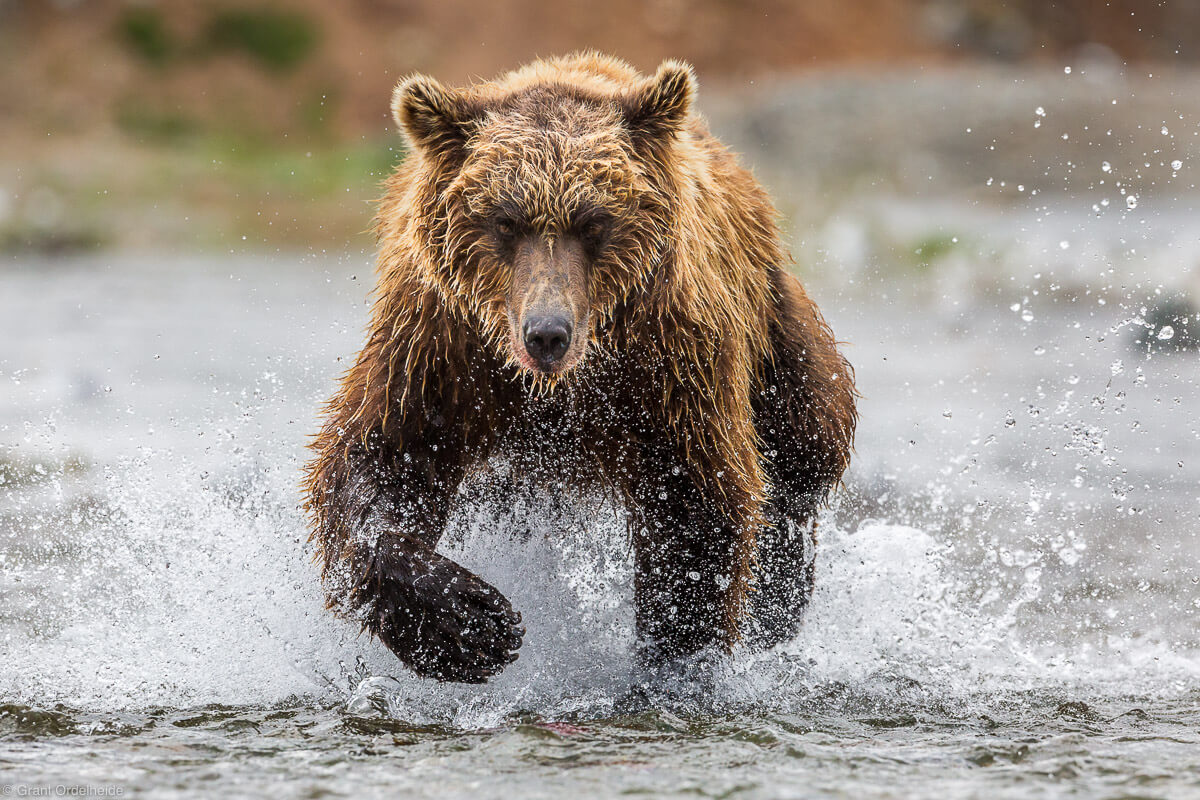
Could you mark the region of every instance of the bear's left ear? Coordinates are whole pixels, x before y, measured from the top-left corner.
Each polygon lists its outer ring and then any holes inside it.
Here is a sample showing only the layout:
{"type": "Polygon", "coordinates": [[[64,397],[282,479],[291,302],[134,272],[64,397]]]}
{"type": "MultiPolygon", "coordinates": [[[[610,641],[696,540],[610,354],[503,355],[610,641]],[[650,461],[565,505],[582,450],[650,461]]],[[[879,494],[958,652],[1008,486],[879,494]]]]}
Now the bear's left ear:
{"type": "Polygon", "coordinates": [[[696,91],[696,81],[692,68],[684,62],[669,59],[661,64],[652,78],[648,79],[622,98],[622,111],[631,134],[637,137],[654,138],[678,131],[687,119],[696,91]]]}
{"type": "Polygon", "coordinates": [[[411,145],[427,151],[442,152],[463,146],[483,112],[463,92],[446,88],[434,79],[418,74],[399,81],[393,93],[391,107],[394,119],[406,135],[411,145]]]}

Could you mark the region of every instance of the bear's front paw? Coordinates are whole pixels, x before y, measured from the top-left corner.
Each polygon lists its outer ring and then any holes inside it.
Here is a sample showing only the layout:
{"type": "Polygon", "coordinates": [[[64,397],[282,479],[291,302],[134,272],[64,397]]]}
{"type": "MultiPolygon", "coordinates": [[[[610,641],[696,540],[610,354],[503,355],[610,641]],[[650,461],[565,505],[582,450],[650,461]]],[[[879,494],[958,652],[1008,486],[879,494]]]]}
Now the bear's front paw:
{"type": "Polygon", "coordinates": [[[482,683],[517,659],[524,632],[520,615],[494,586],[424,545],[402,537],[385,537],[377,551],[369,578],[361,588],[369,609],[366,624],[396,656],[420,675],[444,681],[482,683]]]}

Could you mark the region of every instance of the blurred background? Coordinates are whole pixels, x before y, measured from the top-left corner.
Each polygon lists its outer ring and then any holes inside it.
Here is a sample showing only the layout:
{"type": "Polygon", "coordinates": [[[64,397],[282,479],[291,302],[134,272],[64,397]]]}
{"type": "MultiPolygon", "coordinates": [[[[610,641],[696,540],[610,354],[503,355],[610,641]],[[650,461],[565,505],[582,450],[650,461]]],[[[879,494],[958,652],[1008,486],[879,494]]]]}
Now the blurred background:
{"type": "MultiPolygon", "coordinates": [[[[0,0],[0,251],[70,252],[101,248],[362,248],[379,177],[403,154],[387,110],[390,89],[401,75],[420,70],[454,85],[495,75],[538,56],[596,47],[650,71],[667,56],[692,61],[702,82],[701,107],[775,187],[784,214],[828,210],[828,203],[865,178],[905,195],[963,188],[994,200],[1001,192],[984,190],[987,177],[1027,184],[1046,173],[1036,154],[1058,134],[1033,128],[1035,108],[1056,100],[1055,119],[1098,113],[1114,135],[1160,144],[1128,107],[1105,109],[1115,85],[1148,72],[1140,65],[1161,64],[1158,82],[1141,85],[1132,102],[1160,103],[1170,77],[1200,58],[1200,4],[1191,0],[664,0],[470,2],[466,0],[264,0],[260,1],[0,0]],[[1062,76],[1064,65],[1075,65],[1075,79],[1046,81],[1045,74],[1062,76]]],[[[1039,188],[1055,193],[1079,182],[1057,174],[1039,188]]],[[[1089,144],[1077,138],[1069,145],[1083,153],[1089,144]]]]}

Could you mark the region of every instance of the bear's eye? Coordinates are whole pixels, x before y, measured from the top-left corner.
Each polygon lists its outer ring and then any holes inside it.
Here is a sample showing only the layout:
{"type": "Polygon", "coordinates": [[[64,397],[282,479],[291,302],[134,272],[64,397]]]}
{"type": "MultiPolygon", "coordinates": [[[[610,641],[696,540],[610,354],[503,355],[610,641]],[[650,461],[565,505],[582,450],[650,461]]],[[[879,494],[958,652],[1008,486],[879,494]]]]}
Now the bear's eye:
{"type": "Polygon", "coordinates": [[[581,236],[586,242],[594,244],[601,242],[605,237],[608,231],[608,226],[605,220],[601,219],[592,219],[584,222],[580,225],[579,232],[581,236]]]}
{"type": "Polygon", "coordinates": [[[517,225],[515,221],[510,218],[504,217],[499,217],[494,222],[494,227],[497,234],[504,238],[510,238],[516,234],[517,230],[517,225]]]}

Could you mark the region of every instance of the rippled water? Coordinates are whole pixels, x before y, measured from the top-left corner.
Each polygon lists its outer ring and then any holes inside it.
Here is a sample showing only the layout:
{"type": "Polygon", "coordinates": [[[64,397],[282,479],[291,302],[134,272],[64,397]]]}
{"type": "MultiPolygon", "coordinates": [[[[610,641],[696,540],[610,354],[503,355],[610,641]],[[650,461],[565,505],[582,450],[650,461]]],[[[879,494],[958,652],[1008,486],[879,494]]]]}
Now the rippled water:
{"type": "Polygon", "coordinates": [[[885,272],[869,257],[852,267],[824,250],[813,288],[858,370],[863,420],[847,492],[823,524],[817,594],[801,636],[771,654],[738,654],[691,681],[638,692],[630,683],[632,635],[627,549],[616,509],[468,508],[457,517],[445,548],[507,592],[530,628],[520,661],[486,687],[444,686],[411,677],[377,644],[325,613],[298,506],[298,472],[317,405],[360,340],[370,259],[98,257],[65,262],[13,261],[0,275],[0,783],[21,791],[64,784],[196,797],[274,792],[286,796],[606,796],[618,794],[815,797],[1200,797],[1200,616],[1197,567],[1200,476],[1196,352],[1151,351],[1134,341],[1156,299],[1174,290],[1172,266],[1200,237],[1194,219],[1167,209],[1144,220],[1080,218],[1042,228],[1014,212],[947,219],[975,239],[962,264],[918,280],[885,272]],[[1065,237],[1090,243],[1087,257],[1056,246],[1065,237]],[[1091,279],[1079,259],[1101,259],[1091,279]]]}

